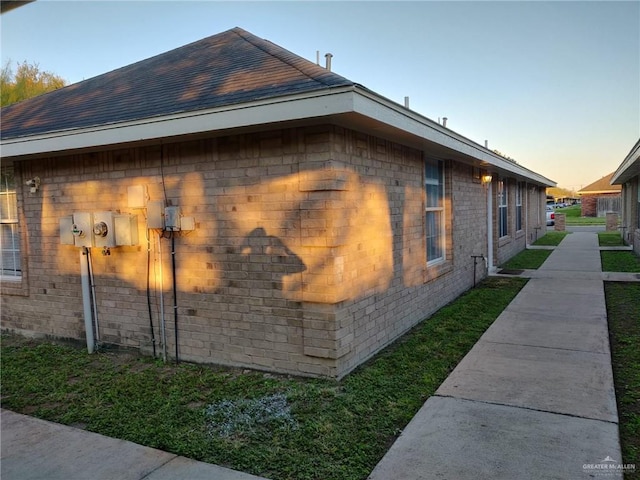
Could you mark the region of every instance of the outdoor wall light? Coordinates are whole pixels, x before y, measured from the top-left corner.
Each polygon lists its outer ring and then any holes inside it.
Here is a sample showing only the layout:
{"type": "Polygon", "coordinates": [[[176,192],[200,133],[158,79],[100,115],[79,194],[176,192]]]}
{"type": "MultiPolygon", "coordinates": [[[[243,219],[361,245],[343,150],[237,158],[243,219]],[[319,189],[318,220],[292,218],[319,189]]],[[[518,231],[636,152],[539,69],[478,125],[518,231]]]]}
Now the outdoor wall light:
{"type": "Polygon", "coordinates": [[[491,182],[492,180],[492,175],[488,173],[486,173],[482,175],[482,183],[487,184],[491,182]]]}
{"type": "Polygon", "coordinates": [[[26,182],[26,185],[30,187],[30,193],[36,193],[38,190],[40,186],[41,182],[40,178],[36,176],[26,182]]]}

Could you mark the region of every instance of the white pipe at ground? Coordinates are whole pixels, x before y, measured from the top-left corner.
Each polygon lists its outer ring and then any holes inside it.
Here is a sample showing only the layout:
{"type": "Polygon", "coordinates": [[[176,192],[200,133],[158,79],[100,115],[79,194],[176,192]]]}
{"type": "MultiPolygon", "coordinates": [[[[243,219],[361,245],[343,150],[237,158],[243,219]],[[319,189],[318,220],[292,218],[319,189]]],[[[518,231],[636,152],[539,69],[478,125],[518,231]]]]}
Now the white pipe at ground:
{"type": "Polygon", "coordinates": [[[167,353],[165,321],[164,307],[163,288],[164,290],[163,281],[162,252],[161,237],[161,233],[158,233],[158,249],[160,272],[160,316],[161,326],[162,348],[162,352],[163,360],[166,364],[167,358],[167,353]]]}
{"type": "Polygon", "coordinates": [[[89,277],[89,263],[88,258],[89,252],[87,248],[83,247],[80,251],[81,288],[82,290],[83,310],[86,338],[88,353],[93,353],[95,349],[95,345],[93,323],[92,314],[91,295],[89,277]]]}

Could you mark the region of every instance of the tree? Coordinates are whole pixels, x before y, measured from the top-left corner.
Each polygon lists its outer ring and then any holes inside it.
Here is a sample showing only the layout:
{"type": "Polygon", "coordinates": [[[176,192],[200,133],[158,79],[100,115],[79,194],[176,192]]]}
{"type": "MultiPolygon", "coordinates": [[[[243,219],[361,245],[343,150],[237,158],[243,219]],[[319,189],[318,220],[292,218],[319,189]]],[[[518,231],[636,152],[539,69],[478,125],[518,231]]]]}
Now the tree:
{"type": "Polygon", "coordinates": [[[9,60],[2,68],[0,72],[0,106],[5,106],[58,89],[66,85],[67,82],[61,77],[50,72],[40,71],[38,63],[30,64],[25,61],[17,64],[15,75],[12,69],[9,60]]]}

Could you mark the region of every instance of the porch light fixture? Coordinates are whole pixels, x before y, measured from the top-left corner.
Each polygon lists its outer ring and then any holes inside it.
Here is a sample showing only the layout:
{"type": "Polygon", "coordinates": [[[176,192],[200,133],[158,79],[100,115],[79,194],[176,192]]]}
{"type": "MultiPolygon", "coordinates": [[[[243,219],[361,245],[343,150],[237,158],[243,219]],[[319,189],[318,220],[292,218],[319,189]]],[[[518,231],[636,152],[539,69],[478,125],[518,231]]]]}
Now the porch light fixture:
{"type": "Polygon", "coordinates": [[[492,180],[492,176],[490,173],[486,173],[482,175],[482,182],[483,184],[487,184],[491,182],[492,180]]]}

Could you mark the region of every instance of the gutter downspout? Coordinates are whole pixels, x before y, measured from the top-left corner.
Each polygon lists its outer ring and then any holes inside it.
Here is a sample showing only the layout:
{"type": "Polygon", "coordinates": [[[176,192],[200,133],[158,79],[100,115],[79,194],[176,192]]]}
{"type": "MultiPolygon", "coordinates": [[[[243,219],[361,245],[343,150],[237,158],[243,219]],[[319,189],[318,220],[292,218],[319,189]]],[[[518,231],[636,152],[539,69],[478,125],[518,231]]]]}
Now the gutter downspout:
{"type": "Polygon", "coordinates": [[[492,202],[493,189],[492,187],[493,181],[487,183],[487,272],[490,273],[494,272],[495,270],[493,263],[493,200],[492,202]]]}
{"type": "Polygon", "coordinates": [[[530,202],[530,185],[526,182],[522,182],[524,189],[524,195],[520,198],[525,202],[522,207],[524,210],[525,247],[530,243],[534,242],[530,242],[529,231],[529,216],[528,214],[530,202]]]}
{"type": "Polygon", "coordinates": [[[83,312],[85,328],[87,347],[88,353],[93,353],[95,349],[95,340],[93,326],[90,283],[89,280],[89,263],[88,259],[89,251],[88,247],[83,247],[80,251],[81,284],[83,304],[83,312]]]}

